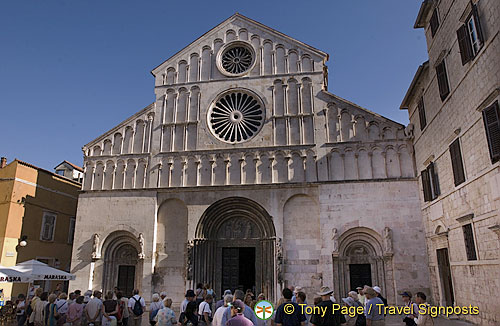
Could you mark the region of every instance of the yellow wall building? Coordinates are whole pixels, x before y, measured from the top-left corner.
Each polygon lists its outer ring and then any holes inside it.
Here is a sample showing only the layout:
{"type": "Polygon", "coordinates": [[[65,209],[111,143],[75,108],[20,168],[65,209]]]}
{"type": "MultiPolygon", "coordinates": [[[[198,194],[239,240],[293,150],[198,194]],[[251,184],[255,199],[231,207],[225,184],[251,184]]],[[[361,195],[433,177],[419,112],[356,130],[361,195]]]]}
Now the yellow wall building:
{"type": "MultiPolygon", "coordinates": [[[[32,259],[37,259],[59,269],[69,271],[71,259],[78,194],[82,184],[73,180],[16,159],[7,165],[6,159],[2,158],[0,166],[0,265],[7,266],[13,266],[17,263],[32,259]],[[21,238],[26,240],[26,246],[20,246],[21,238]]],[[[0,283],[0,289],[3,289],[6,299],[27,291],[27,284],[19,284],[15,285],[0,283]]],[[[56,286],[56,282],[34,282],[49,291],[56,286]]],[[[80,169],[75,166],[76,170],[80,169]]]]}

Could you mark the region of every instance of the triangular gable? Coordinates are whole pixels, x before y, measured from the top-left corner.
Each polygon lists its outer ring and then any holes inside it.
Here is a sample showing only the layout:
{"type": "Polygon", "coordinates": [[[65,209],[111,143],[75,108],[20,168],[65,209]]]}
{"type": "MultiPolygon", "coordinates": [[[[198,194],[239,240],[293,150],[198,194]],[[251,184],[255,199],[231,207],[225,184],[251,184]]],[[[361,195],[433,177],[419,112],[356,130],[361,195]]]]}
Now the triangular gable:
{"type": "MultiPolygon", "coordinates": [[[[404,128],[404,125],[367,109],[347,100],[340,97],[327,91],[322,91],[324,97],[321,98],[326,101],[331,101],[337,104],[341,103],[346,106],[348,106],[358,111],[364,115],[372,117],[374,121],[376,121],[389,124],[397,128],[404,128]]],[[[353,113],[354,117],[356,114],[354,111],[353,113]]]]}
{"type": "Polygon", "coordinates": [[[203,40],[212,36],[225,28],[229,24],[235,21],[239,20],[244,23],[261,30],[265,33],[269,34],[288,43],[291,43],[298,48],[300,48],[305,51],[316,55],[322,58],[326,62],[328,59],[328,54],[316,48],[269,27],[263,24],[249,18],[239,13],[236,13],[199,37],[188,45],[176,53],[152,70],[151,73],[154,77],[161,71],[168,67],[170,62],[175,61],[181,57],[191,52],[190,49],[199,45],[203,46],[202,42],[203,40]]]}
{"type": "Polygon", "coordinates": [[[123,121],[117,125],[113,128],[107,131],[88,143],[82,147],[87,148],[92,147],[95,143],[100,142],[109,137],[113,135],[115,132],[120,131],[125,127],[133,124],[135,120],[140,119],[145,116],[154,111],[155,103],[152,103],[138,112],[123,121]]]}

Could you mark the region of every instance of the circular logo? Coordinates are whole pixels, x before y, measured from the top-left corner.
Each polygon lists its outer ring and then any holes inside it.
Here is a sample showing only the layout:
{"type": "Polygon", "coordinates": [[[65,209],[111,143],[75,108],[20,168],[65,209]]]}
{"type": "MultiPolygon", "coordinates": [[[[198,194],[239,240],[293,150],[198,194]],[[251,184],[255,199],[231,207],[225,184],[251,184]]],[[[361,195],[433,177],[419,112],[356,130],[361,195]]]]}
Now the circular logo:
{"type": "Polygon", "coordinates": [[[266,320],[272,317],[274,311],[274,307],[273,306],[269,301],[263,300],[258,302],[257,302],[254,308],[254,311],[257,317],[262,320],[266,320]]]}
{"type": "Polygon", "coordinates": [[[293,314],[295,309],[294,305],[290,303],[284,306],[284,310],[285,314],[293,314]]]}

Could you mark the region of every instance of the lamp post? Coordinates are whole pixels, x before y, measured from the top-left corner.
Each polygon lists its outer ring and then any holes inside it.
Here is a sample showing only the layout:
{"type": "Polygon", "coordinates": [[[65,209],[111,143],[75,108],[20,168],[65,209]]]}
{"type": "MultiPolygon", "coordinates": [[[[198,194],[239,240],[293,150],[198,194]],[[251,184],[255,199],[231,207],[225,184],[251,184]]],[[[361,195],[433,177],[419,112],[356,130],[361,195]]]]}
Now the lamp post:
{"type": "Polygon", "coordinates": [[[18,245],[16,247],[16,251],[19,251],[19,248],[24,247],[26,247],[28,243],[27,241],[28,237],[29,236],[23,235],[22,234],[21,238],[18,239],[18,245]]]}

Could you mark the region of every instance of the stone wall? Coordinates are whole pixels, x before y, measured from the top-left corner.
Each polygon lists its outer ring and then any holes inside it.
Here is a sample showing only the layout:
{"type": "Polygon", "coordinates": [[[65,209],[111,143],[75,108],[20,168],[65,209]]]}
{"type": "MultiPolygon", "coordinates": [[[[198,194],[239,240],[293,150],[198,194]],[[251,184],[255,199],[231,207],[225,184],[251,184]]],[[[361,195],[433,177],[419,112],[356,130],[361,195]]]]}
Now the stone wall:
{"type": "MultiPolygon", "coordinates": [[[[471,1],[463,0],[439,1],[438,8],[440,26],[433,38],[426,17],[426,33],[429,56],[428,68],[418,80],[410,96],[409,110],[410,120],[415,126],[414,145],[417,171],[423,170],[430,161],[434,162],[439,178],[441,194],[435,201],[425,202],[421,194],[421,203],[428,244],[432,290],[435,304],[445,304],[443,283],[440,279],[436,250],[448,247],[455,300],[454,304],[460,306],[477,305],[480,312],[478,316],[467,315],[459,317],[483,325],[497,325],[500,321],[499,306],[495,300],[486,300],[500,289],[500,271],[498,226],[500,222],[498,197],[499,163],[491,163],[481,110],[499,99],[500,63],[500,42],[498,36],[499,31],[500,7],[498,1],[492,0],[471,1]],[[485,41],[474,59],[463,66],[456,32],[471,12],[471,3],[476,4],[485,41]],[[459,138],[466,181],[455,187],[449,145],[459,138]],[[444,101],[440,99],[434,66],[441,60],[445,59],[450,89],[450,93],[444,101]],[[467,260],[462,225],[472,223],[477,260],[467,260]],[[416,104],[423,95],[427,126],[421,130],[416,104]]],[[[423,186],[420,181],[420,194],[423,186]]]]}
{"type": "MultiPolygon", "coordinates": [[[[332,261],[335,250],[333,242],[338,241],[343,245],[349,234],[362,235],[369,231],[370,236],[374,235],[381,250],[380,257],[384,262],[384,273],[380,273],[379,285],[393,304],[398,290],[428,290],[425,250],[414,180],[390,181],[279,185],[176,188],[151,191],[140,190],[87,192],[81,195],[75,242],[72,270],[78,277],[71,285],[72,289],[86,289],[90,281],[93,289],[102,289],[106,244],[115,240],[116,231],[128,232],[133,243],[140,250],[137,239],[142,232],[144,239],[144,257],[139,263],[142,269],[140,286],[144,296],[148,299],[152,292],[166,290],[178,305],[181,301],[185,290],[193,285],[186,277],[188,272],[186,251],[188,242],[194,238],[199,221],[208,207],[219,200],[228,197],[239,197],[248,198],[262,206],[271,217],[277,237],[283,239],[284,264],[283,269],[284,283],[280,284],[276,274],[268,276],[274,280],[274,298],[278,298],[282,286],[294,285],[303,287],[311,300],[321,285],[334,286],[335,280],[332,261]],[[92,242],[94,233],[99,234],[101,248],[97,259],[92,259],[92,242]],[[384,237],[384,227],[390,228],[392,232],[390,245],[384,237]],[[331,233],[332,228],[337,228],[339,238],[334,240],[331,233]],[[92,282],[89,275],[94,275],[92,282]]],[[[339,299],[346,295],[347,289],[338,289],[336,295],[339,299]]]]}

